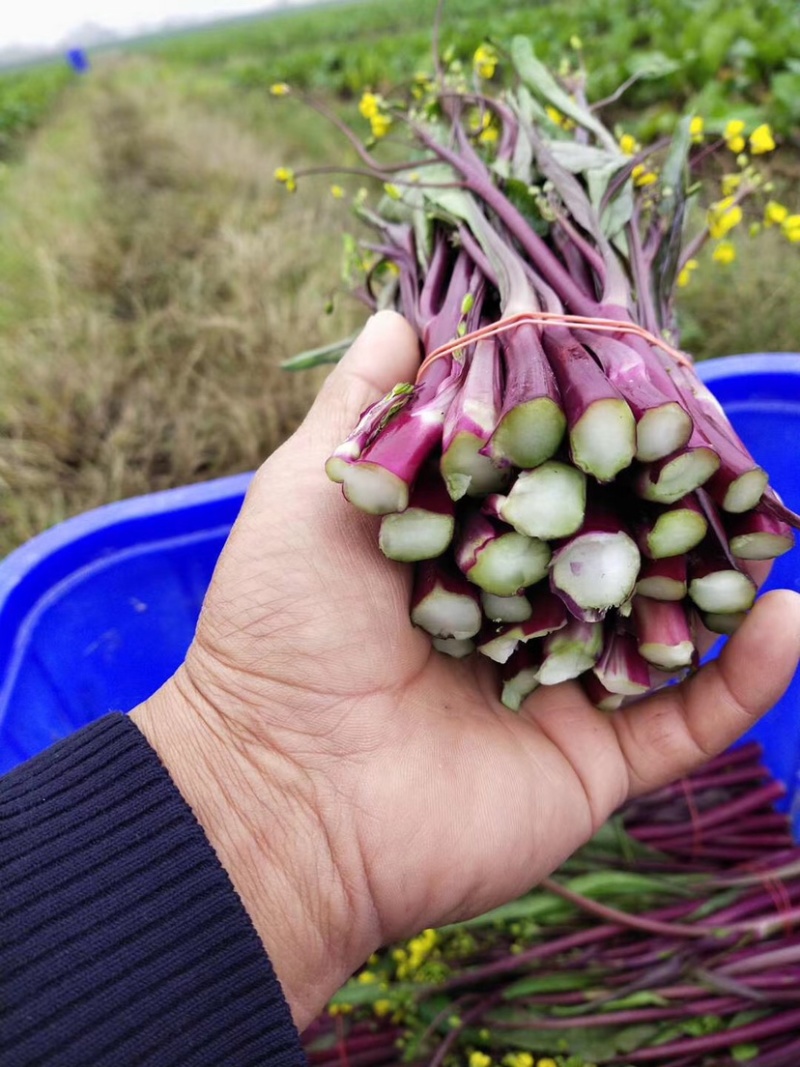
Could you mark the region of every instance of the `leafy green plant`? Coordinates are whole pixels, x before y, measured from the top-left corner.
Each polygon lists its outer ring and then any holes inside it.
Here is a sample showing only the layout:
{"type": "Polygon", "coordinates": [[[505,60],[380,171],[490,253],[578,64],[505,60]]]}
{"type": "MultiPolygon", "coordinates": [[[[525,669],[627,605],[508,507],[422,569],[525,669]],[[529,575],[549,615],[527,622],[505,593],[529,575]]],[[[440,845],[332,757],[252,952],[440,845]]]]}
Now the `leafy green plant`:
{"type": "Polygon", "coordinates": [[[21,73],[0,75],[0,159],[8,156],[20,139],[38,126],[47,115],[51,107],[62,91],[73,78],[66,65],[56,64],[34,68],[21,73]]]}

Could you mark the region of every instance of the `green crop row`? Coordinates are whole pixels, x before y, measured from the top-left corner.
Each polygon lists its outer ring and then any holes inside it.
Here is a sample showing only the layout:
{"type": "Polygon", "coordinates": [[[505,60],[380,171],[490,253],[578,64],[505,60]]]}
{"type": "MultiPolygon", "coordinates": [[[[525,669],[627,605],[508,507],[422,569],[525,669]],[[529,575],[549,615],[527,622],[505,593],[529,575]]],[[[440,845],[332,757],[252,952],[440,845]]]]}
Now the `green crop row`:
{"type": "Polygon", "coordinates": [[[8,156],[18,141],[38,126],[47,115],[53,104],[73,76],[66,64],[58,63],[0,75],[0,160],[8,156]]]}
{"type": "MultiPolygon", "coordinates": [[[[625,95],[624,103],[639,112],[654,131],[670,122],[676,109],[691,105],[714,125],[735,115],[753,123],[768,120],[784,135],[797,135],[800,124],[800,60],[795,45],[800,37],[800,7],[795,0],[751,0],[746,4],[731,4],[729,0],[540,0],[523,4],[515,0],[445,0],[440,43],[466,62],[479,43],[489,38],[501,45],[517,32],[532,36],[541,59],[556,65],[576,36],[582,40],[592,100],[606,97],[632,76],[648,71],[625,95]]],[[[403,81],[419,70],[431,68],[431,35],[437,0],[410,0],[390,5],[381,0],[345,4],[328,4],[168,39],[155,46],[164,58],[187,64],[216,67],[242,87],[261,87],[283,80],[299,88],[352,96],[367,88],[380,88],[403,81]]]]}

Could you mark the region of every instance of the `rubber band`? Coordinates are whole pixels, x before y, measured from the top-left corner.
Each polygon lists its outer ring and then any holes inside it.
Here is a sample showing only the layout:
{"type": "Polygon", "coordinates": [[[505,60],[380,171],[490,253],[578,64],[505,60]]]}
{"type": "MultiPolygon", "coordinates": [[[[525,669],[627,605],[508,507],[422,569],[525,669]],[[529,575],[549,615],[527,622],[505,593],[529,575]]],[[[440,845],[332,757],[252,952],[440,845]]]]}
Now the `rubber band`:
{"type": "Polygon", "coordinates": [[[547,312],[524,312],[477,329],[436,348],[426,356],[419,368],[416,379],[418,383],[435,361],[473,342],[499,335],[525,322],[545,326],[577,326],[585,330],[601,332],[621,332],[634,334],[663,350],[681,366],[692,368],[694,364],[687,355],[638,324],[622,322],[614,319],[547,312]]]}

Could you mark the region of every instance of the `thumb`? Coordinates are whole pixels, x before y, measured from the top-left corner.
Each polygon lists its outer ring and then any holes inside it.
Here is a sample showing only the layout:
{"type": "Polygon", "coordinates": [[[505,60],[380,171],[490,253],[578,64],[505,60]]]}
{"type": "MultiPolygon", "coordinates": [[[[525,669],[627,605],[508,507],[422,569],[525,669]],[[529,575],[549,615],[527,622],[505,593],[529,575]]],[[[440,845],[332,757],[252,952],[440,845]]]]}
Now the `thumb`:
{"type": "Polygon", "coordinates": [[[420,362],[419,341],[411,325],[397,312],[382,310],[369,319],[361,333],[340,362],[325,381],[303,425],[303,429],[313,436],[314,446],[325,452],[325,458],[348,434],[365,408],[388,392],[399,382],[414,381],[420,362]]]}

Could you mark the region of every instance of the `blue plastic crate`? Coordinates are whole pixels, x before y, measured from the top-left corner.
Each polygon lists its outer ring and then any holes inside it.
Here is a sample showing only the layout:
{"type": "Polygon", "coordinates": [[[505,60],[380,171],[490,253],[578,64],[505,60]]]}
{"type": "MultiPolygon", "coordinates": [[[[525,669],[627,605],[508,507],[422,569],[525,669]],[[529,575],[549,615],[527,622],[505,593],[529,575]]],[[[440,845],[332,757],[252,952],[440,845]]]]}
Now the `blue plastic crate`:
{"type": "MultiPolygon", "coordinates": [[[[248,474],[110,504],[65,522],[35,538],[0,563],[0,771],[5,770],[109,710],[130,710],[155,690],[179,666],[193,634],[200,606],[217,558],[252,477],[248,474]]],[[[698,370],[725,407],[733,423],[789,506],[800,511],[800,353],[732,356],[701,364],[698,370]]],[[[800,680],[797,676],[787,696],[750,734],[764,744],[771,771],[788,784],[793,797],[800,778],[800,680]]],[[[776,563],[767,588],[788,587],[800,591],[800,547],[776,563]]]]}

